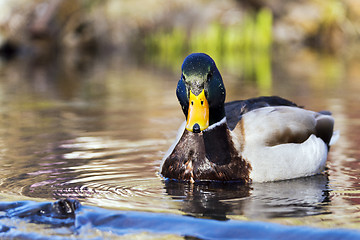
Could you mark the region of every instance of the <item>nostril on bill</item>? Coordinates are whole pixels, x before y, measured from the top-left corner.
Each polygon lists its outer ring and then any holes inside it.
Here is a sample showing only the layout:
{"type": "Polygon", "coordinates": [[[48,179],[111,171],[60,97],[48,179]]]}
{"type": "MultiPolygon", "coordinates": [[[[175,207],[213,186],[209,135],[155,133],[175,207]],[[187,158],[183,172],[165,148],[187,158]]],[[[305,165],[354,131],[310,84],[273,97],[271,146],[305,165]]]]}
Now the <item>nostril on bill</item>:
{"type": "Polygon", "coordinates": [[[200,133],[200,127],[198,123],[195,123],[193,127],[193,132],[196,133],[200,133]]]}

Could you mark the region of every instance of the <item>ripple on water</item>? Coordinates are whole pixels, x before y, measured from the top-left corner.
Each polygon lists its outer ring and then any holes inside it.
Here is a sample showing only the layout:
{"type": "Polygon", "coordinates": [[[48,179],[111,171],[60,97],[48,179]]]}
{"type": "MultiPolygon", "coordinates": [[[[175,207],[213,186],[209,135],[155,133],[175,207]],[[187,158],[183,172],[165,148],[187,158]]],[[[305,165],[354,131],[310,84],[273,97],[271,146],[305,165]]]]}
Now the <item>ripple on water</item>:
{"type": "Polygon", "coordinates": [[[67,150],[61,156],[68,161],[76,161],[82,164],[72,164],[65,169],[68,173],[68,179],[53,184],[53,197],[57,198],[66,197],[82,199],[84,202],[101,206],[114,208],[127,209],[151,210],[154,206],[159,209],[166,209],[167,205],[163,203],[167,197],[164,193],[163,186],[161,178],[157,176],[158,162],[153,160],[155,155],[161,160],[162,153],[159,148],[168,143],[166,140],[147,140],[135,141],[104,139],[100,137],[82,137],[62,144],[61,148],[67,150]]]}
{"type": "Polygon", "coordinates": [[[46,171],[41,169],[35,172],[41,175],[56,172],[55,178],[38,181],[31,185],[34,191],[39,190],[43,187],[49,189],[47,185],[51,184],[51,198],[73,198],[80,199],[83,203],[115,209],[163,212],[179,212],[199,217],[209,217],[219,219],[225,219],[232,216],[244,216],[255,219],[263,219],[281,217],[306,216],[328,213],[325,203],[329,201],[328,196],[328,180],[326,175],[275,183],[255,184],[248,186],[240,185],[236,183],[230,184],[212,183],[190,184],[178,182],[165,181],[157,175],[159,163],[163,154],[162,149],[166,149],[169,144],[167,140],[150,140],[132,141],[98,137],[81,137],[61,144],[59,149],[60,155],[54,158],[65,163],[52,165],[42,164],[43,167],[56,169],[46,171]],[[61,171],[61,178],[57,175],[61,171]]]}
{"type": "Polygon", "coordinates": [[[104,207],[128,210],[157,211],[177,212],[177,206],[169,206],[169,197],[164,192],[162,182],[160,179],[156,177],[151,178],[122,180],[117,182],[90,182],[83,185],[70,184],[66,184],[61,187],[58,185],[53,193],[55,198],[61,198],[66,197],[70,198],[83,199],[83,201],[90,204],[104,207]]]}

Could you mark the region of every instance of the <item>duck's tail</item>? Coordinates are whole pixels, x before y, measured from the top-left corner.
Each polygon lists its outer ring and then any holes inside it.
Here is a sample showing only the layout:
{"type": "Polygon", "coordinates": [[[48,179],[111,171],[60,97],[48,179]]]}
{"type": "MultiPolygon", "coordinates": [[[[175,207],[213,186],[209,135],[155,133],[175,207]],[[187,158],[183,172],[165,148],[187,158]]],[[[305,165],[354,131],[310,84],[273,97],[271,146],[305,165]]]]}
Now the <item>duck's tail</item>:
{"type": "Polygon", "coordinates": [[[327,145],[329,147],[337,142],[340,136],[340,132],[339,131],[335,131],[333,130],[334,126],[334,119],[332,116],[331,112],[327,111],[320,111],[318,115],[316,117],[316,135],[322,139],[327,145]]]}

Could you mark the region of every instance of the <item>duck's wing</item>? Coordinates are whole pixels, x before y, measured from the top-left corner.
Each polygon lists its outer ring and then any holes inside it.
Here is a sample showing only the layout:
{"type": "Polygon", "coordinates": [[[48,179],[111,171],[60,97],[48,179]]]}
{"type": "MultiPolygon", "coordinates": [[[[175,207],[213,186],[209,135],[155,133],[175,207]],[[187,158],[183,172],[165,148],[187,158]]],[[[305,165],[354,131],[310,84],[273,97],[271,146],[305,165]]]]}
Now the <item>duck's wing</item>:
{"type": "Polygon", "coordinates": [[[266,107],[255,109],[247,113],[242,115],[242,120],[238,125],[244,124],[243,125],[245,137],[247,142],[253,141],[254,144],[261,144],[265,146],[274,146],[289,143],[301,143],[307,140],[312,134],[323,140],[325,144],[329,145],[333,132],[334,119],[331,115],[323,114],[319,112],[315,112],[305,109],[286,106],[273,106],[271,107],[266,107]]]}
{"type": "Polygon", "coordinates": [[[271,106],[286,106],[299,107],[294,103],[290,101],[280,97],[276,96],[268,96],[264,97],[261,97],[253,98],[245,100],[234,101],[226,103],[225,104],[225,110],[227,121],[228,127],[232,130],[234,129],[237,124],[240,120],[243,114],[244,114],[255,109],[271,106]]]}
{"type": "Polygon", "coordinates": [[[241,120],[233,132],[242,132],[243,146],[243,156],[249,161],[253,168],[252,177],[254,181],[271,181],[312,175],[321,172],[324,168],[327,156],[329,142],[333,134],[334,119],[329,115],[310,111],[300,108],[285,106],[275,106],[255,109],[244,114],[241,120]]]}

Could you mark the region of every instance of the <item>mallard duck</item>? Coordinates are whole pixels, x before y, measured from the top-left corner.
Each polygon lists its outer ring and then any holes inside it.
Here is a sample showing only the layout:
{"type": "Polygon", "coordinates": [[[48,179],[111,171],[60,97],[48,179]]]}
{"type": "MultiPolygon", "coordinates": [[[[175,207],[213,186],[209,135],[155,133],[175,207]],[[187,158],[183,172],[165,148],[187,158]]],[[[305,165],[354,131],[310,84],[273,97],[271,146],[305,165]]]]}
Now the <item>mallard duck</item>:
{"type": "Polygon", "coordinates": [[[305,109],[288,100],[275,96],[261,97],[225,103],[225,97],[226,93],[222,77],[213,59],[204,53],[193,53],[186,57],[182,65],[182,73],[177,85],[176,94],[186,119],[180,128],[177,139],[165,155],[161,168],[161,175],[167,179],[190,181],[239,181],[244,183],[274,181],[296,178],[318,174],[324,170],[329,149],[333,135],[334,120],[330,112],[316,112],[305,109]]]}

